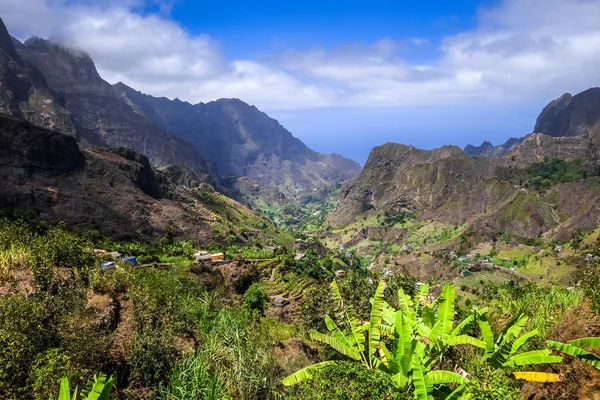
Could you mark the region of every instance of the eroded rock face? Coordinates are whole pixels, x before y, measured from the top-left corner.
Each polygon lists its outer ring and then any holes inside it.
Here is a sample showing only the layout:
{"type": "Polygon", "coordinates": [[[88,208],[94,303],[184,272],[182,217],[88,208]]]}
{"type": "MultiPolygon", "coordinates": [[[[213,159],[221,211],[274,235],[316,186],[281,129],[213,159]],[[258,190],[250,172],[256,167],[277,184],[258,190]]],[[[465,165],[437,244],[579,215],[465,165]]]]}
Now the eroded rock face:
{"type": "MultiPolygon", "coordinates": [[[[78,148],[75,138],[39,127],[12,117],[0,115],[0,181],[2,185],[0,192],[0,210],[10,212],[17,210],[30,213],[50,223],[65,222],[72,229],[97,229],[109,236],[125,240],[141,240],[154,238],[164,235],[168,229],[178,238],[209,242],[220,238],[217,225],[221,224],[210,207],[216,201],[209,189],[190,189],[175,185],[163,174],[153,169],[145,156],[127,149],[92,148],[83,151],[78,148]]],[[[239,203],[230,202],[236,207],[219,205],[221,212],[234,213],[223,217],[225,221],[255,215],[239,203]]]]}
{"type": "Polygon", "coordinates": [[[24,122],[15,118],[6,116],[0,118],[2,125],[0,132],[0,166],[5,170],[21,169],[29,173],[42,172],[52,175],[83,169],[86,159],[80,151],[74,138],[57,132],[44,129],[24,122]]]}
{"type": "Polygon", "coordinates": [[[9,115],[25,119],[37,125],[57,130],[69,135],[75,136],[75,128],[70,112],[65,109],[63,99],[47,85],[44,77],[37,68],[25,60],[18,54],[16,46],[21,47],[22,45],[11,37],[0,18],[0,112],[9,115]]]}
{"type": "Polygon", "coordinates": [[[154,166],[163,166],[175,164],[182,164],[201,174],[214,175],[213,168],[193,147],[153,123],[137,113],[116,94],[112,86],[100,77],[91,58],[87,54],[68,49],[62,46],[40,38],[30,38],[18,50],[20,57],[34,65],[42,73],[50,87],[65,99],[65,108],[71,112],[76,126],[78,139],[82,146],[124,147],[146,155],[154,166]]]}
{"type": "Polygon", "coordinates": [[[542,133],[547,135],[556,137],[561,136],[576,136],[600,131],[600,88],[591,88],[574,96],[568,93],[563,94],[561,97],[551,102],[543,109],[536,122],[534,129],[534,133],[542,133]]]}

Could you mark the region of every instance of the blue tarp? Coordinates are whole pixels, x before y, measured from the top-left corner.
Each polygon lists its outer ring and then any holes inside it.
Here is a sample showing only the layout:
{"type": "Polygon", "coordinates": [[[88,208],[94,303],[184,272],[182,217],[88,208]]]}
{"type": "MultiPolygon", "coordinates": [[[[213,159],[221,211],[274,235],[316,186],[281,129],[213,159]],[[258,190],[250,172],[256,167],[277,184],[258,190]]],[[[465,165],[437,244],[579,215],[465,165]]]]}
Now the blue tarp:
{"type": "Polygon", "coordinates": [[[137,265],[137,260],[135,256],[131,256],[129,257],[122,257],[121,260],[122,261],[130,263],[134,265],[137,265]]]}
{"type": "Polygon", "coordinates": [[[116,265],[116,263],[111,261],[112,262],[107,262],[100,265],[101,269],[103,269],[114,268],[116,265]]]}

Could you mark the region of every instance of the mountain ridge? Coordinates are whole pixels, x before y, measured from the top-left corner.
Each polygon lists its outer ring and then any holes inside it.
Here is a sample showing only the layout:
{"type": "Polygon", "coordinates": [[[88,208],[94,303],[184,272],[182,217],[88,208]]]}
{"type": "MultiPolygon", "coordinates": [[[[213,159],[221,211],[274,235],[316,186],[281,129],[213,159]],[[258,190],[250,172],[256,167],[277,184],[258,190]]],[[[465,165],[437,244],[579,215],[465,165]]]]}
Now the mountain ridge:
{"type": "Polygon", "coordinates": [[[205,103],[193,104],[176,99],[170,100],[164,97],[159,98],[144,94],[120,82],[113,86],[121,96],[138,111],[157,124],[172,132],[182,139],[194,143],[199,150],[217,166],[218,170],[225,176],[245,177],[268,189],[279,189],[288,196],[336,181],[350,179],[360,171],[360,165],[337,154],[322,154],[309,149],[302,141],[295,137],[277,121],[255,107],[236,98],[228,99],[220,99],[205,103]],[[226,135],[213,135],[215,131],[226,132],[226,135]]]}
{"type": "MultiPolygon", "coordinates": [[[[554,137],[567,137],[583,135],[587,133],[594,135],[600,131],[600,88],[594,87],[581,92],[574,96],[569,93],[565,93],[545,106],[537,117],[532,133],[539,133],[554,137]]],[[[479,146],[467,145],[463,150],[470,155],[480,155],[490,157],[501,157],[507,154],[512,146],[523,141],[524,137],[518,138],[511,137],[503,145],[493,146],[489,141],[485,141],[479,146]]]]}

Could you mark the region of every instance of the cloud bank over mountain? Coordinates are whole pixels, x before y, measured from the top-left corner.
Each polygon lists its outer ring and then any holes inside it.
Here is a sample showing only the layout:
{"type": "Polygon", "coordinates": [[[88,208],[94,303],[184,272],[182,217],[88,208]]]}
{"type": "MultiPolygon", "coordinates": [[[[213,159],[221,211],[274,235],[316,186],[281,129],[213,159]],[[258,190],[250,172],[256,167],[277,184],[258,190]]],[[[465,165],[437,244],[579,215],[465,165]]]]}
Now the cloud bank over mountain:
{"type": "Polygon", "coordinates": [[[210,33],[195,35],[170,17],[171,2],[120,1],[0,0],[3,19],[20,40],[32,35],[49,37],[75,49],[85,49],[95,60],[103,77],[111,82],[122,81],[145,92],[195,102],[213,100],[220,97],[238,97],[267,110],[294,110],[334,106],[355,107],[439,105],[449,103],[457,105],[511,103],[526,103],[554,97],[558,88],[575,92],[600,82],[600,25],[596,22],[600,11],[600,0],[506,0],[496,7],[480,10],[475,29],[444,38],[435,49],[436,57],[424,63],[402,57],[406,46],[432,46],[426,38],[383,38],[373,43],[349,43],[336,48],[288,49],[276,54],[260,55],[253,59],[228,59],[210,33]]]}

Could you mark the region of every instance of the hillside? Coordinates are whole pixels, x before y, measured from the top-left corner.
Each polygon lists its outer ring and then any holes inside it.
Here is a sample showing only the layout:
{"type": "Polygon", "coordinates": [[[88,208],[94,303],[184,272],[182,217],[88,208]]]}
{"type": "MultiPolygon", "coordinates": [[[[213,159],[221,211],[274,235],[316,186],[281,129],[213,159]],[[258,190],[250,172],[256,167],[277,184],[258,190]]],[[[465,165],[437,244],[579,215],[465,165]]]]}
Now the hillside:
{"type": "Polygon", "coordinates": [[[182,176],[171,169],[160,172],[151,167],[145,156],[127,149],[92,148],[80,150],[74,138],[55,131],[51,131],[8,116],[0,115],[0,177],[3,183],[0,193],[0,210],[11,213],[17,210],[53,224],[63,221],[69,228],[81,231],[95,229],[108,236],[119,239],[148,240],[162,236],[167,232],[180,239],[192,239],[201,243],[219,242],[230,235],[245,242],[244,231],[260,229],[258,238],[267,244],[279,235],[270,223],[252,212],[242,205],[216,192],[208,185],[193,187],[180,186],[182,176]]]}
{"type": "Polygon", "coordinates": [[[408,213],[420,220],[430,220],[475,232],[482,237],[494,237],[505,232],[531,238],[545,234],[561,239],[569,239],[575,230],[588,230],[598,225],[600,216],[597,209],[600,199],[596,173],[599,157],[598,149],[599,137],[586,135],[567,138],[555,138],[538,133],[525,138],[520,144],[513,146],[506,156],[498,158],[468,156],[458,148],[448,147],[427,151],[396,144],[388,144],[374,148],[361,174],[342,188],[339,208],[329,216],[327,222],[334,227],[344,227],[365,216],[387,213],[408,213]],[[563,182],[552,182],[545,184],[543,192],[531,182],[510,179],[536,163],[543,163],[548,159],[581,160],[580,168],[586,172],[580,179],[568,178],[563,182]],[[576,207],[574,202],[588,199],[576,207]],[[575,191],[580,197],[570,196],[575,191]]]}
{"type": "Polygon", "coordinates": [[[337,154],[321,154],[311,150],[276,121],[256,108],[238,99],[221,99],[207,103],[192,104],[175,99],[157,98],[138,92],[122,83],[114,85],[116,91],[141,115],[193,145],[208,159],[215,164],[222,177],[244,177],[257,184],[264,190],[276,190],[291,198],[305,191],[327,186],[333,182],[351,179],[360,171],[360,165],[337,154]]]}

